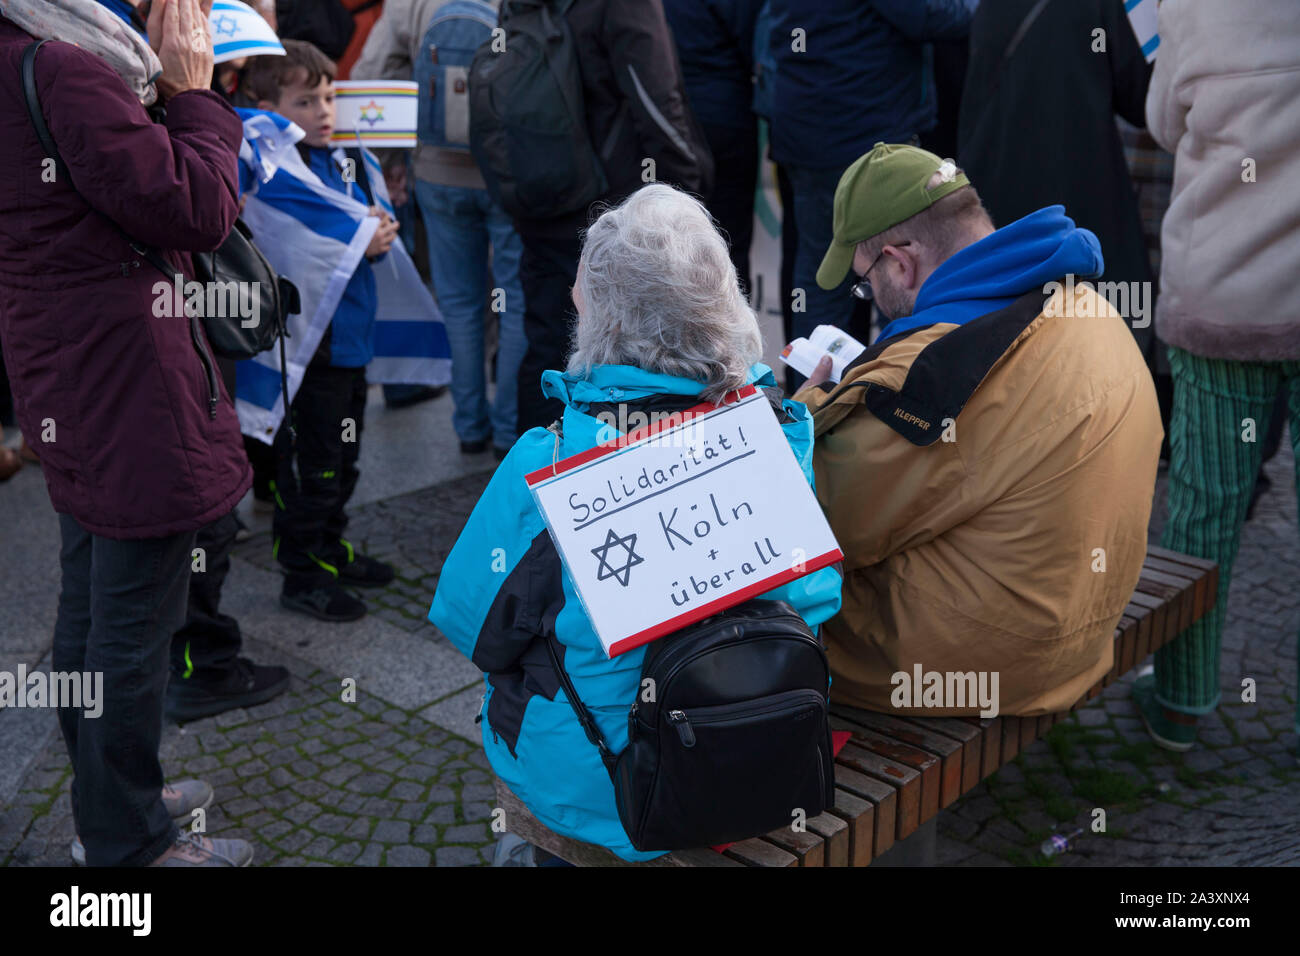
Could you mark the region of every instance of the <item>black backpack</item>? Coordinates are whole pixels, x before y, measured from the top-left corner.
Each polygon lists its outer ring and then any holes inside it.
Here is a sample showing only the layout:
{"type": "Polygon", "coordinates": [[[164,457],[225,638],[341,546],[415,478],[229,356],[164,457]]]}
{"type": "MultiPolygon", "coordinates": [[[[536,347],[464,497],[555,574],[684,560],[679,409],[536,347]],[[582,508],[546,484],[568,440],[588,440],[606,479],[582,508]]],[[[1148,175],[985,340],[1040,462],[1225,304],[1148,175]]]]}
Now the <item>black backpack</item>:
{"type": "Polygon", "coordinates": [[[574,0],[503,0],[499,22],[506,32],[503,52],[494,52],[492,40],[481,45],[469,69],[470,119],[470,149],[492,195],[510,215],[522,218],[555,218],[584,208],[607,192],[608,182],[587,128],[579,52],[565,15],[574,0]]]}
{"type": "Polygon", "coordinates": [[[282,39],[293,39],[312,43],[331,59],[337,61],[342,57],[350,43],[356,28],[354,18],[356,14],[377,5],[378,1],[362,4],[350,12],[340,0],[276,0],[277,35],[282,39]]]}
{"type": "Polygon", "coordinates": [[[798,613],[783,601],[752,600],[651,643],[644,658],[640,693],[628,716],[629,744],[623,752],[614,756],[558,659],[554,636],[547,642],[554,668],[588,738],[597,747],[613,781],[620,820],[637,851],[667,851],[715,845],[760,835],[821,813],[834,802],[833,762],[828,714],[829,667],[823,646],[798,613]]]}

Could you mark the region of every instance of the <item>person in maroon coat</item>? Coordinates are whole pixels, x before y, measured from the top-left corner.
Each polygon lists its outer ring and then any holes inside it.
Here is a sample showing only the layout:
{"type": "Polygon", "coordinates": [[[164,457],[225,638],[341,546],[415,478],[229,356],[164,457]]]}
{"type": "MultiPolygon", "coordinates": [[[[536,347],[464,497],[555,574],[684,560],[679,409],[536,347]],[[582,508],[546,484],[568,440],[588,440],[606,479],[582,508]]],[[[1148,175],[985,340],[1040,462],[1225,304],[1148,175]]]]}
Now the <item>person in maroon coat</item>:
{"type": "Polygon", "coordinates": [[[39,453],[53,507],[60,515],[62,580],[53,651],[53,671],[103,676],[99,713],[60,705],[59,719],[74,771],[72,809],[88,863],[95,865],[243,865],[251,859],[251,847],[243,840],[211,840],[178,833],[163,797],[163,774],[158,758],[170,640],[184,618],[195,531],[232,510],[251,484],[237,419],[201,331],[194,337],[182,310],[158,308],[154,287],[162,278],[119,234],[113,223],[191,274],[190,252],[213,250],[225,239],[238,213],[236,162],[242,131],[237,115],[209,88],[213,66],[207,12],[198,0],[156,0],[148,25],[156,54],[127,23],[90,0],[0,0],[0,217],[0,334],[20,428],[39,453]],[[25,108],[21,57],[34,38],[68,41],[45,43],[35,60],[35,80],[45,121],[67,168],[48,162],[25,108]],[[145,105],[166,109],[157,123],[145,105]]]}

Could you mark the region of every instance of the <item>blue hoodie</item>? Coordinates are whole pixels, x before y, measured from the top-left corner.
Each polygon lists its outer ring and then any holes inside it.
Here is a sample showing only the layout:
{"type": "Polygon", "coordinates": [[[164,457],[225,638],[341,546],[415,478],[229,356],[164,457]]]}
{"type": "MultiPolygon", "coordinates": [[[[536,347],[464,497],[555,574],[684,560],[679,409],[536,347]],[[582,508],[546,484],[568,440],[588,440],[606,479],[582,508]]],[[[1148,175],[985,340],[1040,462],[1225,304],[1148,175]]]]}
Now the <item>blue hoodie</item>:
{"type": "MultiPolygon", "coordinates": [[[[555,635],[564,646],[563,661],[576,689],[615,753],[628,745],[628,712],[639,690],[645,646],[607,659],[583,609],[568,574],[556,566],[559,560],[525,480],[526,474],[614,437],[613,428],[588,413],[594,403],[631,402],[657,395],[698,396],[701,383],[626,366],[597,366],[585,377],[550,371],[543,374],[543,391],[565,403],[562,438],[538,427],[523,434],[497,470],[443,566],[429,618],[458,649],[488,674],[481,714],[483,743],[493,770],[548,828],[565,836],[604,846],[626,860],[646,860],[662,854],[635,851],[618,817],[613,786],[594,746],[588,741],[562,691],[548,697],[549,663],[537,664],[535,639],[551,619],[555,635]]],[[[814,630],[840,609],[841,576],[837,567],[827,567],[781,586],[761,597],[788,602],[814,630]]],[[[811,487],[813,420],[804,405],[786,398],[783,432],[811,487]]],[[[772,370],[755,364],[748,379],[758,387],[775,386],[772,370]]]]}
{"type": "Polygon", "coordinates": [[[912,315],[890,321],[878,335],[876,342],[932,324],[950,323],[959,325],[1006,307],[1027,292],[1070,274],[1083,278],[1100,277],[1105,267],[1099,243],[1093,232],[1075,226],[1061,205],[1053,204],[1001,228],[950,257],[930,275],[919,290],[912,315]]]}

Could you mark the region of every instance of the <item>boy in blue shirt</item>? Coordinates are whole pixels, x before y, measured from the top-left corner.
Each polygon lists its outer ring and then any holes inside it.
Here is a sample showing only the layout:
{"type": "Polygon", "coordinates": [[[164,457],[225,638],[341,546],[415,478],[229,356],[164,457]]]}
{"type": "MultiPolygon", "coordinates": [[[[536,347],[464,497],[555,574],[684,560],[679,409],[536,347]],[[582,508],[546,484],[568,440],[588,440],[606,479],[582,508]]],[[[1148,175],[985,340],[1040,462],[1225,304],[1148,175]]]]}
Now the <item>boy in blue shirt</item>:
{"type": "MultiPolygon", "coordinates": [[[[367,393],[366,366],[372,358],[371,333],[377,306],[376,284],[370,263],[386,253],[397,235],[398,223],[373,205],[362,162],[356,151],[333,149],[329,144],[335,121],[333,62],[309,42],[285,40],[286,55],[252,59],[245,79],[261,109],[274,111],[298,124],[307,134],[297,147],[305,163],[326,185],[366,204],[382,221],[345,290],[292,403],[290,412],[297,437],[295,449],[284,427],[275,438],[276,476],[272,488],[277,506],[273,522],[275,555],[286,574],[280,602],[287,607],[326,621],[353,621],[366,614],[366,604],[345,587],[383,587],[394,579],[394,568],[356,551],[343,535],[347,522],[345,508],[359,477],[357,462],[367,393]]],[[[290,276],[297,284],[324,280],[325,276],[290,276]]]]}

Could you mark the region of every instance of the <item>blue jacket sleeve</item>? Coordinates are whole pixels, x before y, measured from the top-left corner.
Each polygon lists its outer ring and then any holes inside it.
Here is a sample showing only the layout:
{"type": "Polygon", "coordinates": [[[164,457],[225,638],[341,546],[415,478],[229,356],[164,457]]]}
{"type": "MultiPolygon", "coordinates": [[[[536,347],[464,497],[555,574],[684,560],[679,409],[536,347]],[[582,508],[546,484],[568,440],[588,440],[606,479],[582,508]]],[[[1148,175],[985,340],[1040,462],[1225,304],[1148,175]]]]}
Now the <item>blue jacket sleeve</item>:
{"type": "Polygon", "coordinates": [[[429,618],[457,648],[486,673],[511,669],[530,642],[543,630],[543,621],[535,602],[548,599],[546,583],[535,580],[539,543],[549,545],[548,532],[525,482],[530,462],[550,461],[550,435],[540,429],[521,438],[498,468],[476,505],[442,569],[429,618]]]}

